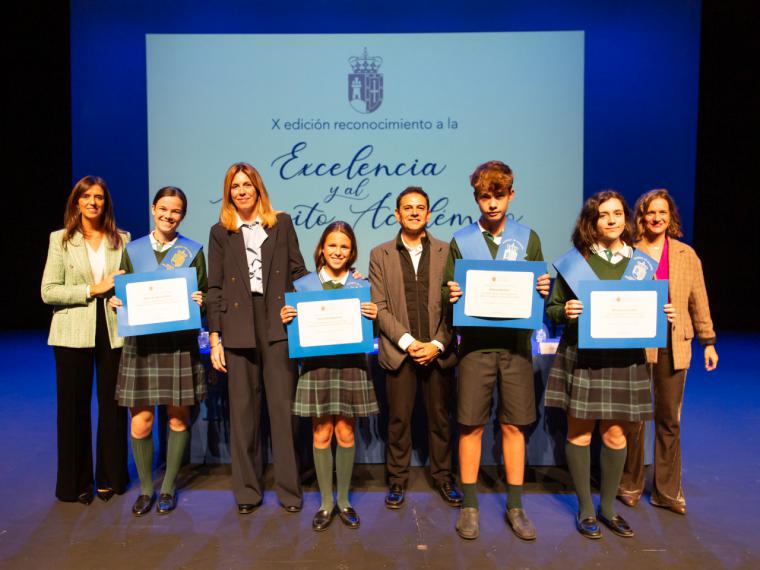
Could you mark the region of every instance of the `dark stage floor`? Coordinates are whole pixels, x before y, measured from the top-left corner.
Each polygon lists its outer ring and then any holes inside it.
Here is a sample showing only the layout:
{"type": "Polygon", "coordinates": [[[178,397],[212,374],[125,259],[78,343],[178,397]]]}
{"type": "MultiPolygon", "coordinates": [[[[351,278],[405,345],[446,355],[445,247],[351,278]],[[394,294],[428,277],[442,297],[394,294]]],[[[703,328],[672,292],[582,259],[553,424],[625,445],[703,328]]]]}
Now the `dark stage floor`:
{"type": "Polygon", "coordinates": [[[129,512],[138,488],[105,504],[97,500],[90,506],[57,502],[53,495],[55,475],[55,392],[52,354],[41,333],[0,334],[0,391],[0,489],[0,567],[5,568],[413,568],[589,568],[760,568],[760,461],[757,450],[760,442],[760,383],[751,363],[760,348],[760,335],[720,335],[720,370],[708,376],[697,366],[688,378],[684,411],[684,485],[690,513],[684,518],[642,502],[635,510],[619,507],[638,534],[633,540],[621,539],[605,531],[603,541],[584,540],[574,529],[575,498],[568,488],[568,478],[563,469],[549,468],[532,471],[525,504],[540,534],[536,543],[521,543],[507,528],[503,519],[505,502],[501,483],[491,467],[481,481],[481,538],[475,542],[464,542],[453,532],[457,513],[430,491],[423,470],[415,470],[406,506],[398,511],[385,510],[382,467],[357,465],[352,502],[363,519],[360,530],[348,530],[337,519],[326,533],[311,532],[311,518],[320,501],[314,485],[308,486],[302,514],[286,514],[269,491],[263,507],[248,517],[237,516],[229,485],[229,466],[185,467],[178,509],[168,516],[149,515],[137,520],[129,512]]]}

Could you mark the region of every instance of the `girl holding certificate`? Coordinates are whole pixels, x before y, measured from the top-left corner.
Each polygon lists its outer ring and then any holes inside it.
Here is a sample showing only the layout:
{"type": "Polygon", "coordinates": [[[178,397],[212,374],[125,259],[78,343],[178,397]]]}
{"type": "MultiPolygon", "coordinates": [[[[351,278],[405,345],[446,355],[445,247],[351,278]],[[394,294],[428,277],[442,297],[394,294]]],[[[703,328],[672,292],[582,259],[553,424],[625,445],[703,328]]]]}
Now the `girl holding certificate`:
{"type": "MultiPolygon", "coordinates": [[[[116,395],[119,405],[131,408],[131,439],[133,455],[140,480],[141,489],[132,509],[134,516],[142,516],[150,511],[155,501],[152,475],[154,406],[164,405],[170,422],[166,458],[166,468],[156,509],[159,514],[167,514],[176,507],[175,481],[189,440],[190,407],[205,397],[205,373],[200,357],[196,330],[174,332],[127,337],[120,365],[116,395]]],[[[191,267],[196,270],[198,290],[192,293],[192,300],[202,307],[207,285],[205,260],[201,244],[176,233],[187,211],[187,200],[183,191],[175,187],[164,187],[157,192],[151,205],[155,228],[150,234],[129,244],[123,256],[121,267],[126,273],[140,273],[156,271],[170,271],[176,268],[191,267]]],[[[112,297],[109,304],[115,308],[123,305],[120,299],[112,297]]]]}
{"type": "MultiPolygon", "coordinates": [[[[379,413],[373,386],[368,378],[366,354],[352,354],[348,355],[312,357],[303,360],[293,410],[294,415],[313,418],[313,455],[322,504],[313,519],[312,526],[315,531],[326,530],[336,513],[349,528],[359,528],[360,518],[349,502],[349,490],[355,455],[354,430],[356,418],[379,413]],[[333,433],[338,441],[335,459],[337,486],[337,509],[333,497],[333,457],[331,446],[333,433]]],[[[357,246],[353,230],[346,222],[336,221],[325,228],[314,254],[317,273],[311,273],[294,282],[297,291],[324,290],[369,286],[368,281],[354,279],[349,269],[357,258],[357,246]]],[[[280,310],[281,321],[287,325],[298,315],[294,307],[287,305],[280,310]]],[[[377,316],[377,306],[370,302],[361,304],[361,312],[364,317],[374,320],[377,316]]]]}
{"type": "Polygon", "coordinates": [[[53,348],[56,367],[58,464],[55,495],[60,501],[92,503],[94,483],[99,498],[106,502],[115,494],[123,494],[128,484],[126,433],[127,418],[125,410],[119,408],[113,398],[123,339],[118,336],[116,318],[112,312],[105,310],[104,301],[112,292],[125,244],[129,241],[129,235],[117,229],[110,195],[104,179],[94,176],[86,176],[76,183],[68,198],[64,216],[64,229],[51,233],[48,254],[41,285],[42,301],[54,307],[48,342],[53,348]],[[98,406],[97,450],[94,479],[93,472],[91,418],[91,403],[93,367],[96,371],[98,406]]]}
{"type": "MultiPolygon", "coordinates": [[[[667,190],[657,189],[640,196],[635,208],[635,227],[637,238],[637,247],[658,261],[656,279],[668,279],[670,298],[678,313],[673,329],[669,330],[667,348],[647,349],[647,361],[653,365],[655,440],[654,476],[651,503],[683,515],[687,513],[681,481],[680,419],[686,375],[691,359],[691,342],[695,334],[704,348],[704,366],[708,372],[717,368],[718,356],[714,346],[716,337],[712,323],[701,263],[693,249],[675,238],[682,236],[679,215],[675,204],[667,190]]],[[[628,437],[628,454],[618,496],[623,503],[632,508],[638,503],[644,488],[644,424],[639,422],[632,425],[628,437]]]]}
{"type": "MultiPolygon", "coordinates": [[[[586,201],[578,218],[572,237],[574,248],[563,257],[571,262],[560,265],[559,274],[546,309],[547,315],[555,322],[566,325],[549,377],[545,395],[545,406],[563,408],[567,412],[568,433],[565,451],[569,469],[579,502],[576,527],[583,536],[594,539],[602,538],[597,519],[619,536],[632,537],[634,532],[625,520],[615,512],[614,501],[626,459],[626,432],[630,423],[652,419],[652,407],[649,379],[644,349],[579,349],[577,320],[584,308],[568,283],[576,283],[572,276],[589,267],[598,280],[618,280],[630,273],[629,262],[633,256],[629,210],[624,198],[615,191],[607,190],[595,194],[586,201]],[[595,513],[590,486],[590,439],[598,421],[602,440],[601,455],[600,509],[595,513]]],[[[673,307],[667,303],[664,307],[670,321],[674,318],[673,307]]]]}

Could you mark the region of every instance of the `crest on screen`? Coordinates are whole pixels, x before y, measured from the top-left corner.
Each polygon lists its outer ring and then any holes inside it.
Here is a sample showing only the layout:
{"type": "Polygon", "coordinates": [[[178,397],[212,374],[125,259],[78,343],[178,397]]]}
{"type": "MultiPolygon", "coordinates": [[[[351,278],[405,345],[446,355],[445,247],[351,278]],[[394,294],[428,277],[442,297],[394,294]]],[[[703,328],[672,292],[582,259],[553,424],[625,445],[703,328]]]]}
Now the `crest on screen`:
{"type": "Polygon", "coordinates": [[[384,60],[378,56],[369,56],[366,46],[362,55],[350,57],[349,61],[352,71],[348,76],[348,99],[352,108],[361,113],[366,114],[376,111],[383,102],[383,74],[378,72],[384,60]]]}

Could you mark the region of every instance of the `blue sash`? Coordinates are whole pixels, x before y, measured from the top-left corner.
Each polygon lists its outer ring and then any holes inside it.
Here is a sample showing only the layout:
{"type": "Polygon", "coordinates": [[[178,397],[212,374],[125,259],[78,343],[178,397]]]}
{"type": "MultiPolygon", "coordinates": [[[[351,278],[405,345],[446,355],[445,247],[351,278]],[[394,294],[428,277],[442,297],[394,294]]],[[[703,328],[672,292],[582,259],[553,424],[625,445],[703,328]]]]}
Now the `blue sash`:
{"type": "Polygon", "coordinates": [[[481,260],[524,260],[527,254],[527,247],[530,236],[531,228],[511,220],[507,220],[499,247],[495,258],[492,257],[484,236],[477,222],[464,227],[453,234],[458,247],[464,259],[481,260]]]}
{"type": "MultiPolygon", "coordinates": [[[[578,297],[578,282],[583,281],[596,281],[598,277],[581,253],[574,247],[554,261],[553,265],[573,291],[578,297]]],[[[639,250],[634,249],[633,254],[621,279],[630,280],[644,280],[653,278],[658,265],[657,261],[639,250]]]]}
{"type": "Polygon", "coordinates": [[[179,234],[175,243],[165,255],[161,264],[157,263],[155,254],[148,235],[129,243],[126,247],[130,260],[136,273],[148,272],[161,269],[172,270],[177,268],[188,267],[197,254],[202,249],[202,245],[179,234]]]}
{"type": "MultiPolygon", "coordinates": [[[[317,272],[312,272],[295,281],[294,285],[296,292],[313,291],[322,291],[323,289],[321,280],[317,272]]],[[[343,288],[362,288],[371,286],[366,279],[358,280],[354,279],[350,273],[343,288]]]]}

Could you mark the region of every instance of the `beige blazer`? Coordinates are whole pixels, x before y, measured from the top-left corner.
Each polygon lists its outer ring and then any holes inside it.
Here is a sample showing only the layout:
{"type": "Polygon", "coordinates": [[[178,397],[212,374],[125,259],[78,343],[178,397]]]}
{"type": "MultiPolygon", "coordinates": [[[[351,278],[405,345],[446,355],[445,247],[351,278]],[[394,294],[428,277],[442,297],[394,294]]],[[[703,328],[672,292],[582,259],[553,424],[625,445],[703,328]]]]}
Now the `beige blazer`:
{"type": "MultiPolygon", "coordinates": [[[[671,348],[675,370],[688,369],[690,365],[692,340],[696,334],[701,343],[715,338],[701,263],[694,250],[689,246],[675,239],[668,238],[669,272],[669,288],[670,302],[676,307],[676,320],[671,326],[671,348]]],[[[647,349],[647,361],[653,363],[657,362],[657,349],[647,349]]]]}
{"type": "MultiPolygon", "coordinates": [[[[395,238],[373,248],[370,255],[369,276],[371,287],[372,300],[378,306],[379,344],[379,363],[385,370],[397,370],[408,355],[398,347],[398,342],[403,335],[410,332],[401,262],[395,238]]],[[[430,328],[429,335],[430,339],[439,341],[446,349],[439,359],[440,364],[443,368],[455,365],[456,357],[451,349],[452,332],[442,315],[441,284],[449,247],[447,243],[433,238],[428,232],[430,245],[429,258],[430,265],[429,278],[428,311],[430,328]]]]}
{"type": "MultiPolygon", "coordinates": [[[[64,248],[62,242],[64,230],[59,230],[51,233],[48,253],[41,286],[41,294],[43,302],[53,306],[53,314],[48,341],[48,345],[76,348],[95,347],[96,313],[97,302],[95,298],[88,299],[86,295],[87,285],[93,285],[92,273],[82,233],[77,232],[64,248]]],[[[122,242],[120,248],[113,249],[108,242],[104,242],[105,252],[105,274],[111,274],[119,269],[124,248],[130,237],[128,233],[122,232],[121,237],[122,242]]],[[[124,340],[117,335],[117,325],[114,311],[106,309],[106,322],[108,329],[111,347],[116,348],[123,346],[124,340]]]]}

